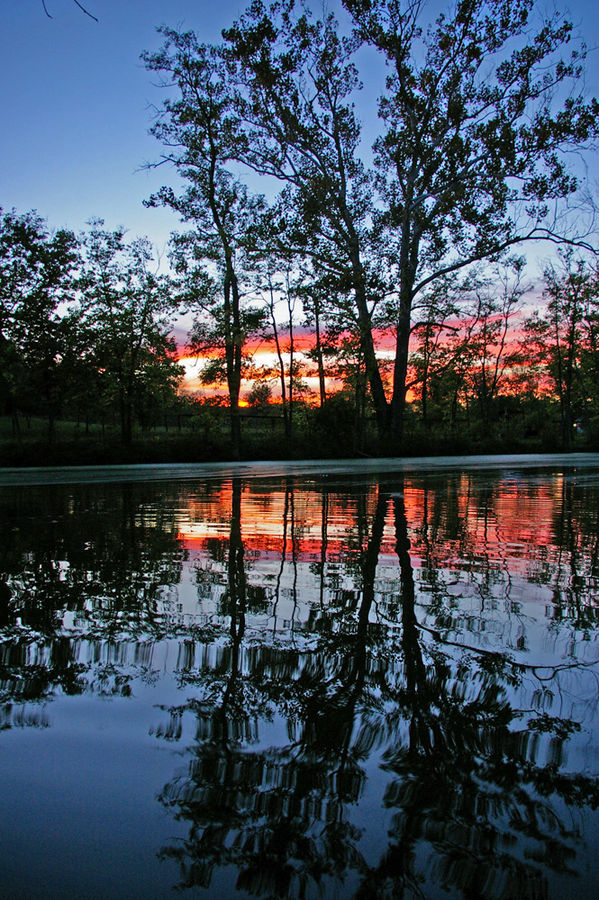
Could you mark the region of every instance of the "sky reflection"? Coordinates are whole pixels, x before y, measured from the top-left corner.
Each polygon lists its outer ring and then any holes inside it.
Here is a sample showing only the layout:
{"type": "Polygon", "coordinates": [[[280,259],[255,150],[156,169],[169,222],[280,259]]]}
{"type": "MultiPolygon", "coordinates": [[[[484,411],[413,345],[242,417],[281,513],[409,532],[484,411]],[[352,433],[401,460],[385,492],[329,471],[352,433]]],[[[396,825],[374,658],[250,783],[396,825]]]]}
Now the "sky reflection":
{"type": "Polygon", "coordinates": [[[91,884],[112,895],[124,884],[153,897],[177,884],[205,896],[356,896],[555,897],[596,886],[598,777],[597,582],[599,542],[599,466],[519,467],[512,462],[501,468],[385,472],[240,475],[181,481],[6,487],[0,495],[0,513],[7,528],[0,569],[0,737],[2,822],[19,821],[20,837],[8,836],[7,885],[34,894],[41,874],[56,892],[91,884]],[[61,815],[63,838],[80,848],[75,871],[66,868],[52,827],[34,792],[61,815]],[[97,846],[120,863],[98,865],[97,846]]]}

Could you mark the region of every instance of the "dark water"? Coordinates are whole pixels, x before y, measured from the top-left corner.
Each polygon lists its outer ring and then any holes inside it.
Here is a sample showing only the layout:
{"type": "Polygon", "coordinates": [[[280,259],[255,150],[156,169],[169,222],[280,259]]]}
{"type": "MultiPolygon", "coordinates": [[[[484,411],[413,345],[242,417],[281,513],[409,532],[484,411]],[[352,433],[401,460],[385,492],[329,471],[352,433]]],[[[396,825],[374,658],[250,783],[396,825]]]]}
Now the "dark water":
{"type": "Polygon", "coordinates": [[[579,459],[474,461],[470,467],[344,467],[207,469],[170,473],[142,469],[64,484],[10,484],[0,489],[0,895],[14,897],[164,897],[183,887],[191,897],[528,898],[595,896],[599,893],[599,458],[579,459]]]}

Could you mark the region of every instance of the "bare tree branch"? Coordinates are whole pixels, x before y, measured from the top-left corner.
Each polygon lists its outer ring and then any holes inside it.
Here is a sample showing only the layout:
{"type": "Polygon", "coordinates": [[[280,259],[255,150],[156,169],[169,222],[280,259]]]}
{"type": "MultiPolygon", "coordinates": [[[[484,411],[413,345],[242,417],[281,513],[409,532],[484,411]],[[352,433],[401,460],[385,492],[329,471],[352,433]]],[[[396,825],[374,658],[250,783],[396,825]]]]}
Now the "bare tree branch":
{"type": "MultiPolygon", "coordinates": [[[[95,21],[99,23],[99,19],[85,8],[78,0],[73,0],[73,1],[83,13],[95,21]]],[[[46,4],[46,0],[42,0],[42,5],[47,17],[52,19],[53,17],[49,12],[46,4]]]]}
{"type": "Polygon", "coordinates": [[[87,10],[79,1],[80,0],[74,0],[75,4],[88,16],[94,20],[94,21],[99,22],[98,18],[96,17],[87,10]]]}

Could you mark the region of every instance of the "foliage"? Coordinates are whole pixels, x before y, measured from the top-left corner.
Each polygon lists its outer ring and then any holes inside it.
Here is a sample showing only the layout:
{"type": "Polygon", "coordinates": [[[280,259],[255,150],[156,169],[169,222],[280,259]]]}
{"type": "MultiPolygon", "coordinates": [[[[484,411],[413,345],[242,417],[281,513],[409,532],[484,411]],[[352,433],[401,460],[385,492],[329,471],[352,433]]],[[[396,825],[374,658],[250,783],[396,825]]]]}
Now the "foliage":
{"type": "Polygon", "coordinates": [[[95,221],[84,241],[85,261],[80,283],[83,318],[89,330],[95,371],[99,373],[100,392],[103,399],[118,404],[122,441],[131,442],[134,410],[143,416],[144,410],[173,396],[183,370],[175,362],[175,344],[170,335],[170,316],[175,312],[168,277],[152,272],[149,267],[153,257],[148,240],[138,239],[126,244],[122,228],[112,232],[104,230],[102,221],[95,221]]]}
{"type": "Polygon", "coordinates": [[[148,242],[142,239],[126,244],[123,229],[109,234],[98,220],[82,238],[62,229],[51,234],[45,221],[33,212],[21,215],[13,211],[2,216],[0,223],[0,355],[2,359],[0,387],[3,412],[12,415],[14,436],[21,435],[20,416],[45,415],[48,421],[48,438],[53,439],[56,417],[70,414],[85,419],[88,429],[90,420],[101,421],[118,407],[122,440],[131,441],[134,412],[142,421],[153,406],[171,404],[182,371],[175,363],[175,344],[170,336],[170,316],[174,311],[167,277],[150,272],[151,252],[148,242]]]}
{"type": "Polygon", "coordinates": [[[74,299],[74,270],[77,263],[77,243],[74,235],[64,229],[51,234],[45,221],[34,212],[18,214],[13,210],[0,216],[0,399],[5,412],[12,414],[16,427],[18,412],[30,412],[41,403],[51,423],[57,414],[68,386],[61,363],[70,355],[74,319],[61,313],[61,308],[74,299]]]}

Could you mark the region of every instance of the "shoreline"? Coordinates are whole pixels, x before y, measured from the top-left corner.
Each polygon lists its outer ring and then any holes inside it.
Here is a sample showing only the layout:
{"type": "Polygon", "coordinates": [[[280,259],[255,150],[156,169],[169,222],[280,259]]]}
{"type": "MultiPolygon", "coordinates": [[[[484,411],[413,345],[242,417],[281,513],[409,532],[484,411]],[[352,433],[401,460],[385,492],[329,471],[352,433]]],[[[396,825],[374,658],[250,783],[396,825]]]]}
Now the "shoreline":
{"type": "Polygon", "coordinates": [[[321,476],[325,477],[362,474],[366,475],[412,473],[422,471],[449,471],[457,469],[480,470],[495,470],[507,467],[519,469],[552,468],[559,466],[574,468],[579,464],[599,466],[599,452],[575,451],[568,453],[513,453],[426,456],[422,457],[386,457],[363,459],[350,458],[330,459],[228,461],[187,463],[142,463],[103,465],[0,467],[0,487],[87,483],[98,483],[203,479],[208,480],[230,477],[249,477],[276,478],[288,476],[321,476]]]}

